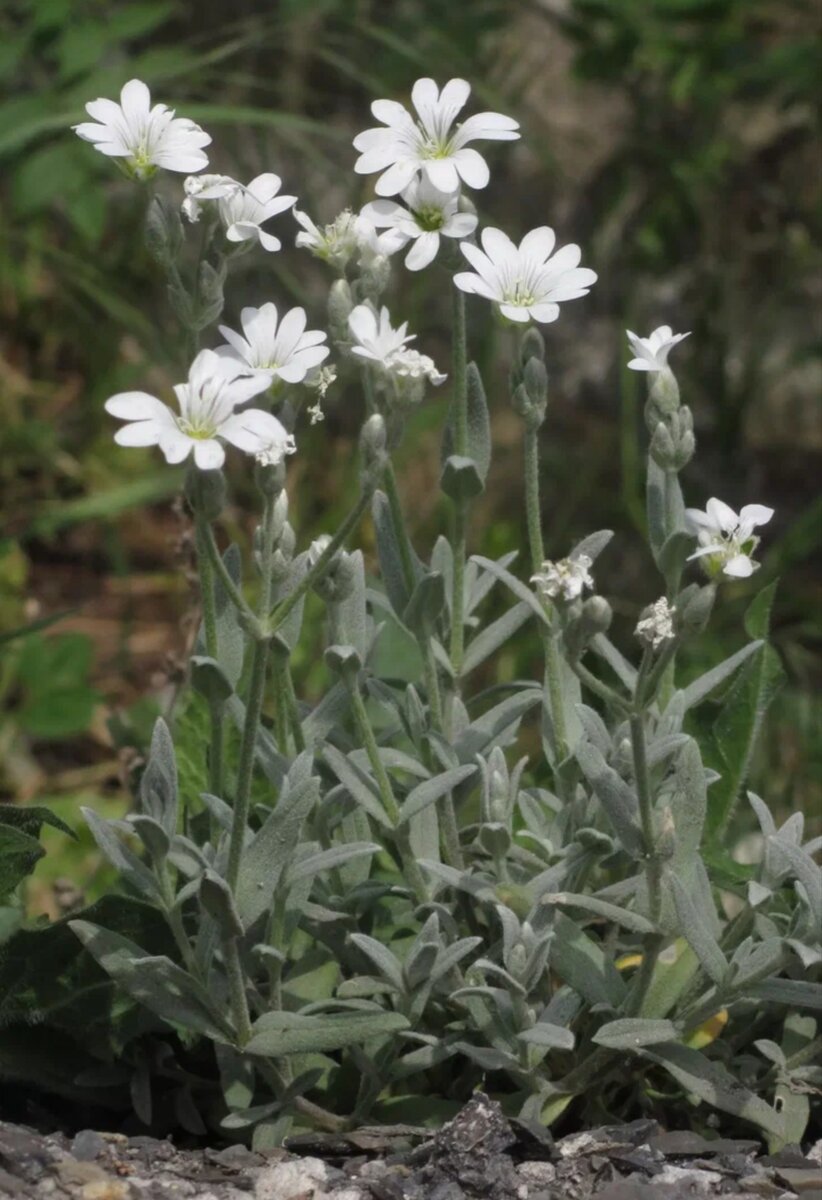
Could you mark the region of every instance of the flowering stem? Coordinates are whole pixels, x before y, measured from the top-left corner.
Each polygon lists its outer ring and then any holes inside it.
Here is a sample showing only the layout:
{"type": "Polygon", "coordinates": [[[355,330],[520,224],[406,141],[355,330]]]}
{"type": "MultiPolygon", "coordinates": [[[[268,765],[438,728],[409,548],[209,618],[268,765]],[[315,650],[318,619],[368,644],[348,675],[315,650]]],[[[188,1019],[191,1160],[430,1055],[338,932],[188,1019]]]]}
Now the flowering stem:
{"type": "Polygon", "coordinates": [[[428,900],[428,887],[412,850],[406,826],[397,826],[400,812],[386,768],[380,756],[377,742],[360,689],[357,671],[343,670],[343,676],[351,701],[353,714],[378,786],[383,807],[394,827],[394,836],[406,874],[414,891],[421,902],[428,900]]]}
{"type": "MultiPolygon", "coordinates": [[[[545,557],[541,526],[541,510],[539,488],[539,476],[538,423],[526,416],[524,424],[524,457],[525,495],[527,526],[532,568],[535,573],[540,570],[545,557]]],[[[545,661],[545,670],[558,766],[567,756],[567,730],[563,705],[562,670],[557,632],[540,627],[545,661]]]]}
{"type": "Polygon", "coordinates": [[[413,590],[415,579],[415,573],[413,561],[413,553],[403,513],[397,485],[396,476],[393,465],[389,460],[385,473],[384,478],[391,515],[399,546],[404,581],[409,593],[413,590]]]}
{"type": "Polygon", "coordinates": [[[251,1024],[246,993],[245,980],[239,953],[237,938],[226,938],[223,943],[223,957],[227,975],[231,1008],[238,1045],[242,1048],[251,1038],[251,1024]]]}
{"type": "Polygon", "coordinates": [[[526,417],[524,436],[524,462],[526,513],[529,544],[531,553],[532,570],[536,573],[542,566],[545,556],[541,527],[541,517],[539,487],[539,467],[538,426],[526,417]]]}
{"type": "Polygon", "coordinates": [[[656,851],[653,815],[653,804],[647,760],[644,714],[641,710],[632,714],[630,718],[631,741],[635,779],[645,851],[646,872],[651,920],[655,923],[659,922],[661,906],[661,884],[659,863],[656,851]]]}
{"type": "Polygon", "coordinates": [[[630,711],[629,706],[611,687],[601,681],[578,660],[570,663],[572,669],[583,684],[607,703],[624,716],[630,711]]]}
{"type": "Polygon", "coordinates": [[[268,626],[269,636],[276,632],[303,597],[325,573],[333,557],[359,522],[369,503],[374,491],[374,483],[368,483],[363,489],[357,502],[315,562],[297,586],[274,610],[271,614],[268,626]]]}
{"type": "MultiPolygon", "coordinates": [[[[466,377],[467,340],[466,336],[465,297],[462,291],[454,286],[452,293],[454,452],[459,457],[468,457],[468,415],[466,377]]],[[[464,581],[467,546],[467,506],[464,500],[456,500],[453,546],[453,578],[450,656],[457,683],[462,667],[464,655],[464,581]]]]}
{"type": "MultiPolygon", "coordinates": [[[[196,540],[204,636],[206,651],[210,658],[218,660],[218,646],[214,573],[208,548],[210,528],[204,517],[198,513],[196,517],[196,540]]],[[[223,797],[223,757],[224,733],[223,704],[218,700],[211,700],[209,706],[211,736],[208,753],[209,775],[209,790],[213,796],[223,797]]]]}

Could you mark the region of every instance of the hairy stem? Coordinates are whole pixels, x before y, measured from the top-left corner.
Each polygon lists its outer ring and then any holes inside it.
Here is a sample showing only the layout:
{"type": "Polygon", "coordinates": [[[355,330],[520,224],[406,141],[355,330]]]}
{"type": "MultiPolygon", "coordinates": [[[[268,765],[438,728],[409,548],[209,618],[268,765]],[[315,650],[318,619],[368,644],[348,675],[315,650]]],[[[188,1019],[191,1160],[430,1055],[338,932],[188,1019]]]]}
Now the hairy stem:
{"type": "MultiPolygon", "coordinates": [[[[457,456],[468,457],[468,411],[466,381],[466,369],[467,347],[464,293],[455,287],[452,291],[453,375],[453,417],[454,451],[457,456]]],[[[464,581],[467,546],[467,507],[464,501],[455,501],[454,539],[453,544],[452,618],[451,627],[450,656],[458,686],[464,655],[464,581]]]]}
{"type": "MultiPolygon", "coordinates": [[[[218,660],[218,645],[214,572],[209,551],[209,539],[210,529],[206,520],[199,513],[196,518],[196,541],[205,646],[208,657],[218,660]]],[[[209,789],[212,795],[223,797],[224,709],[222,702],[216,699],[209,702],[210,729],[210,744],[208,749],[209,789]]]]}
{"type": "Polygon", "coordinates": [[[229,994],[232,1014],[238,1045],[242,1048],[251,1038],[251,1023],[246,992],[245,979],[236,938],[226,938],[223,943],[223,956],[229,987],[229,994]]]}
{"type": "Polygon", "coordinates": [[[651,919],[655,924],[659,921],[661,909],[661,881],[660,866],[656,850],[652,798],[646,748],[644,714],[640,712],[632,715],[630,719],[631,740],[634,770],[645,852],[646,872],[651,919]]]}

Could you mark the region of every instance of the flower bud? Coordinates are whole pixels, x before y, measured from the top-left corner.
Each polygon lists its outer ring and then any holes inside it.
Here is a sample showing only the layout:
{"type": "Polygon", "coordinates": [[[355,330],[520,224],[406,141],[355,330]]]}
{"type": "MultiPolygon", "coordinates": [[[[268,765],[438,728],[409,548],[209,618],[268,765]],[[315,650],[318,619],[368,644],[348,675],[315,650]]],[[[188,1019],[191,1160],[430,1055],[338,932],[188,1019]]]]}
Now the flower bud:
{"type": "Polygon", "coordinates": [[[263,496],[270,498],[279,497],[283,492],[285,484],[286,472],[284,460],[274,465],[266,465],[258,461],[255,467],[254,475],[256,486],[263,496]]]}
{"type": "Polygon", "coordinates": [[[523,381],[531,401],[535,404],[544,406],[547,400],[548,374],[544,362],[540,359],[531,357],[524,366],[523,381]]]}
{"type": "Polygon", "coordinates": [[[376,254],[364,268],[359,282],[362,298],[370,300],[376,304],[390,281],[391,265],[389,258],[381,254],[376,254]]]}
{"type": "Polygon", "coordinates": [[[382,415],[376,413],[369,417],[363,426],[360,435],[360,449],[362,457],[363,473],[366,480],[370,482],[376,482],[385,468],[387,461],[387,431],[385,421],[382,415]]]}
{"type": "Polygon", "coordinates": [[[516,979],[520,981],[526,970],[528,956],[526,948],[523,943],[518,941],[512,947],[508,956],[507,968],[510,974],[516,979]]]}
{"type": "Polygon", "coordinates": [[[661,469],[674,469],[677,456],[675,444],[669,427],[664,422],[658,422],[652,434],[649,450],[651,456],[661,469]]]}
{"type": "Polygon", "coordinates": [[[588,635],[593,636],[599,633],[605,633],[610,626],[613,616],[611,607],[607,600],[600,595],[594,595],[586,600],[583,605],[580,620],[582,628],[588,635]]]}
{"type": "Polygon", "coordinates": [[[665,368],[652,374],[652,381],[649,393],[649,405],[656,408],[660,414],[668,415],[674,412],[679,408],[680,398],[678,383],[670,368],[666,366],[665,368]]]}
{"type": "Polygon", "coordinates": [[[185,495],[191,509],[209,522],[215,521],[223,510],[226,498],[226,485],[225,478],[221,470],[202,470],[190,468],[185,483],[185,495]]]}
{"type": "Polygon", "coordinates": [[[184,240],[183,227],[177,210],[165,202],[158,195],[151,200],[146,213],[144,232],[145,244],[152,258],[162,266],[167,267],[177,259],[184,240]]]}
{"type": "Polygon", "coordinates": [[[672,811],[670,806],[665,805],[661,811],[659,825],[654,849],[657,857],[664,860],[672,859],[676,846],[676,830],[672,811]]]}
{"type": "Polygon", "coordinates": [[[545,352],[545,345],[543,336],[536,326],[531,326],[521,338],[519,357],[521,366],[524,369],[530,359],[536,359],[544,362],[545,352]]]}
{"type": "Polygon", "coordinates": [[[350,286],[346,280],[338,279],[331,286],[328,299],[328,313],[329,325],[332,336],[336,341],[349,341],[348,318],[354,307],[354,303],[350,286]]]}

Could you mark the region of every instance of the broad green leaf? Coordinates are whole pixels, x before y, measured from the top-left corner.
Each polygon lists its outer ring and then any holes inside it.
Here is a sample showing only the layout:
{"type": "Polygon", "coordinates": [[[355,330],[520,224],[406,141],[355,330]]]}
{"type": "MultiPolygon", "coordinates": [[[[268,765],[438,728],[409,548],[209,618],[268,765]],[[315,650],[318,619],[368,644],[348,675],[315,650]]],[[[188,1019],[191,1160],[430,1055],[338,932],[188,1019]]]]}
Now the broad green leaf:
{"type": "Polygon", "coordinates": [[[276,1058],[305,1053],[328,1053],[356,1044],[363,1044],[373,1039],[386,1037],[409,1027],[409,1022],[402,1014],[375,1009],[368,1011],[340,1012],[310,1015],[296,1013],[274,1012],[265,1014],[255,1022],[250,1040],[243,1049],[249,1054],[276,1058]]]}
{"type": "Polygon", "coordinates": [[[34,869],[38,860],[46,853],[38,840],[22,830],[6,824],[0,824],[0,901],[5,901],[10,897],[17,887],[34,869]]]}
{"type": "Polygon", "coordinates": [[[668,1019],[622,1018],[607,1023],[599,1028],[592,1039],[597,1044],[616,1049],[633,1050],[644,1046],[678,1041],[679,1034],[675,1025],[668,1019]]]}

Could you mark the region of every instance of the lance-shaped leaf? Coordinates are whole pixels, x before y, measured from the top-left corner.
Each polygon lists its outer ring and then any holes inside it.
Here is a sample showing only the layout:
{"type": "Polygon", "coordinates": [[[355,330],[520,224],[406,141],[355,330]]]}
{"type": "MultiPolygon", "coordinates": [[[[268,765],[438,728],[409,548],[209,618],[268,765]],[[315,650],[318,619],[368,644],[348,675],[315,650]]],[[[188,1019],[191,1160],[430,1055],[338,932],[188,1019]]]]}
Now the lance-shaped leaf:
{"type": "Polygon", "coordinates": [[[334,746],[329,744],[323,749],[323,758],[354,801],[359,805],[379,824],[387,829],[394,828],[378,797],[376,783],[348,757],[344,755],[334,746]]]}
{"type": "Polygon", "coordinates": [[[706,672],[696,680],[683,689],[683,706],[685,712],[702,702],[713,691],[733,675],[736,670],[753,654],[757,652],[763,644],[760,639],[749,644],[730,656],[715,667],[706,672]]]}
{"type": "Polygon", "coordinates": [[[666,872],[666,880],[672,891],[679,924],[679,932],[688,942],[709,978],[718,985],[722,984],[728,977],[728,963],[701,911],[702,906],[695,903],[690,893],[673,872],[666,872]]]}
{"type": "Polygon", "coordinates": [[[401,964],[391,950],[376,939],[364,934],[352,933],[349,940],[368,956],[388,982],[389,982],[402,994],[405,989],[401,964]]]}
{"type": "Polygon", "coordinates": [[[458,735],[454,748],[462,761],[473,761],[477,755],[493,748],[494,744],[505,744],[506,735],[511,735],[525,714],[541,702],[544,695],[540,689],[526,687],[510,696],[484,713],[458,735]]]}
{"type": "Polygon", "coordinates": [[[565,907],[578,908],[605,918],[633,932],[642,933],[655,933],[655,927],[652,922],[640,914],[592,896],[574,893],[548,893],[541,897],[543,902],[565,907]]]}
{"type": "Polygon", "coordinates": [[[759,645],[735,679],[724,701],[723,707],[712,729],[719,759],[711,763],[721,772],[721,777],[710,791],[709,827],[713,830],[722,830],[726,828],[736,807],[740,792],[749,773],[752,758],[766,711],[785,681],[785,674],[777,654],[764,640],[768,634],[770,614],[776,586],[775,582],[760,592],[746,613],[745,626],[749,635],[760,640],[753,645],[759,645]]]}
{"type": "Polygon", "coordinates": [[[140,858],[118,837],[111,824],[89,808],[81,807],[81,811],[99,848],[108,860],[123,876],[130,884],[147,897],[156,900],[159,894],[158,884],[152,872],[140,858]]]}
{"type": "Polygon", "coordinates": [[[252,1028],[252,1037],[244,1048],[246,1053],[268,1057],[282,1057],[298,1054],[328,1053],[353,1045],[394,1034],[409,1027],[409,1020],[401,1014],[375,1008],[367,1011],[350,1011],[307,1015],[287,1012],[270,1012],[259,1018],[252,1028]]]}
{"type": "Polygon", "coordinates": [[[334,846],[311,854],[290,865],[287,874],[287,879],[289,886],[303,879],[312,878],[321,873],[344,865],[358,859],[368,857],[380,852],[380,846],[374,843],[362,842],[353,842],[334,846]]]}
{"type": "Polygon", "coordinates": [[[243,924],[236,906],[231,890],[226,881],[211,870],[206,870],[199,882],[199,897],[203,910],[209,914],[215,922],[223,940],[231,940],[241,937],[243,933],[243,924]]]}
{"type": "Polygon", "coordinates": [[[365,661],[368,648],[368,623],[366,607],[366,590],[363,554],[360,549],[349,553],[348,560],[350,575],[349,580],[350,590],[343,600],[336,605],[336,616],[335,641],[352,645],[362,661],[365,661]]]}
{"type": "Polygon", "coordinates": [[[310,777],[286,788],[277,804],[244,852],[236,893],[236,905],[246,930],[268,909],[280,883],[284,871],[291,860],[298,842],[304,821],[319,797],[318,781],[310,777]]]}
{"type": "Polygon", "coordinates": [[[577,560],[582,556],[589,558],[593,563],[611,541],[613,537],[613,530],[599,530],[587,536],[574,546],[569,555],[570,559],[577,560]]]}
{"type": "Polygon", "coordinates": [[[592,1039],[597,1044],[616,1049],[629,1050],[660,1043],[676,1042],[680,1036],[675,1025],[668,1019],[622,1018],[607,1023],[598,1030],[592,1039]]]}
{"type": "Polygon", "coordinates": [[[568,1029],[546,1022],[539,1022],[532,1027],[517,1034],[518,1039],[529,1045],[566,1050],[573,1050],[575,1043],[574,1034],[568,1029]]]}
{"type": "MultiPolygon", "coordinates": [[[[387,594],[395,613],[401,619],[410,598],[410,592],[405,579],[402,554],[397,533],[395,529],[388,499],[384,493],[377,489],[372,500],[372,518],[374,522],[381,578],[387,594]]],[[[415,583],[421,572],[419,564],[415,563],[415,583]]]]}
{"type": "Polygon", "coordinates": [[[215,659],[204,655],[193,655],[190,660],[190,672],[192,688],[213,704],[224,704],[233,693],[233,687],[227,675],[215,659]]]}
{"type": "Polygon", "coordinates": [[[467,764],[442,773],[430,779],[425,780],[413,788],[400,808],[398,824],[402,825],[450,792],[477,771],[476,765],[467,764]]]}
{"type": "Polygon", "coordinates": [[[467,674],[482,663],[501,646],[505,644],[511,637],[533,614],[529,605],[520,602],[489,625],[485,626],[470,643],[466,651],[463,664],[462,673],[467,674]]]}
{"type": "Polygon", "coordinates": [[[424,636],[428,635],[434,628],[445,607],[445,589],[442,575],[436,572],[429,572],[419,579],[402,614],[403,623],[409,628],[424,636]]]}
{"type": "Polygon", "coordinates": [[[153,730],[148,764],[141,779],[140,794],[142,811],[157,821],[165,830],[170,839],[176,831],[178,796],[177,771],[174,747],[168,727],[161,717],[157,719],[153,730]]]}
{"type": "Polygon", "coordinates": [[[582,930],[578,925],[560,912],[554,922],[555,937],[551,949],[551,968],[556,975],[592,1004],[602,1004],[618,1010],[624,1000],[626,985],[614,966],[610,958],[606,957],[599,945],[582,930]]]}
{"type": "Polygon", "coordinates": [[[745,994],[765,1001],[782,1005],[792,1008],[801,1008],[822,1013],[822,984],[804,980],[782,979],[771,979],[760,982],[745,989],[745,994]]]}
{"type": "Polygon", "coordinates": [[[500,563],[482,556],[474,555],[472,561],[507,586],[517,599],[528,605],[532,612],[542,623],[550,628],[551,622],[543,606],[532,589],[515,577],[500,563]]]}
{"type": "Polygon", "coordinates": [[[71,920],[69,926],[101,966],[123,990],[170,1024],[204,1035],[217,1041],[231,1040],[228,1028],[215,1010],[207,991],[190,975],[165,956],[151,956],[127,938],[83,920],[71,920]]]}
{"type": "Polygon", "coordinates": [[[716,1109],[749,1121],[768,1133],[781,1135],[784,1127],[782,1117],[763,1099],[753,1093],[730,1074],[720,1062],[705,1058],[702,1053],[684,1045],[673,1043],[644,1050],[645,1056],[662,1066],[682,1087],[716,1109]]]}
{"type": "Polygon", "coordinates": [[[601,804],[621,844],[628,854],[636,858],[641,857],[644,852],[642,833],[636,821],[637,801],[633,791],[607,763],[602,755],[590,742],[583,740],[575,747],[575,758],[601,804]]]}
{"type": "MultiPolygon", "coordinates": [[[[486,397],[481,375],[475,361],[467,364],[465,380],[466,391],[467,425],[467,455],[475,465],[476,471],[482,485],[485,483],[491,459],[491,438],[490,421],[486,397]]],[[[443,435],[442,456],[443,463],[455,453],[454,426],[454,408],[452,405],[443,435]]]]}

